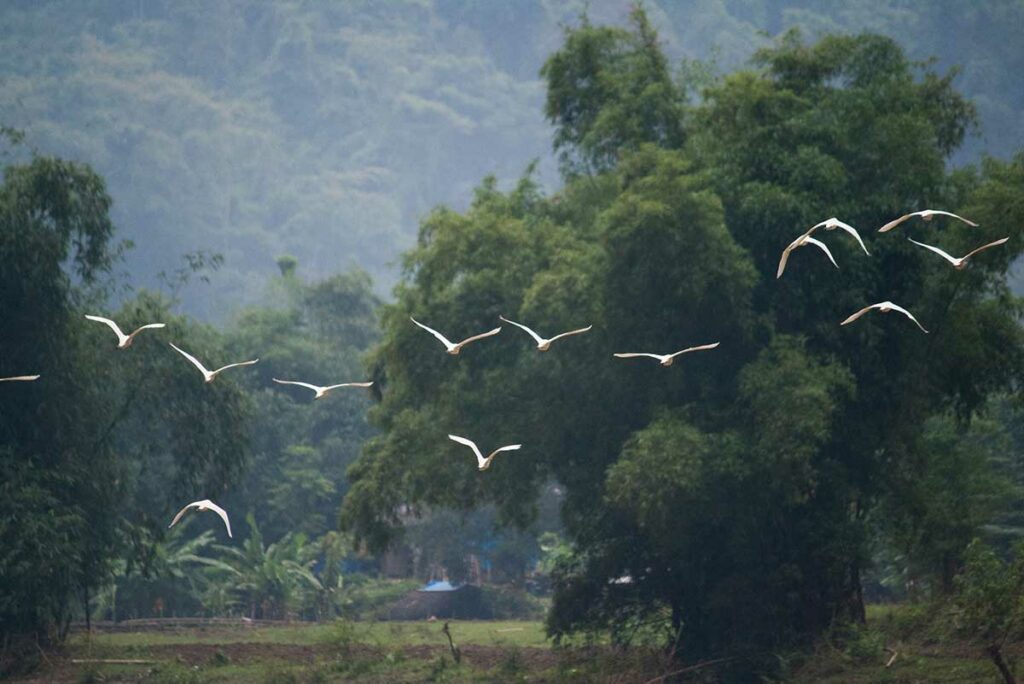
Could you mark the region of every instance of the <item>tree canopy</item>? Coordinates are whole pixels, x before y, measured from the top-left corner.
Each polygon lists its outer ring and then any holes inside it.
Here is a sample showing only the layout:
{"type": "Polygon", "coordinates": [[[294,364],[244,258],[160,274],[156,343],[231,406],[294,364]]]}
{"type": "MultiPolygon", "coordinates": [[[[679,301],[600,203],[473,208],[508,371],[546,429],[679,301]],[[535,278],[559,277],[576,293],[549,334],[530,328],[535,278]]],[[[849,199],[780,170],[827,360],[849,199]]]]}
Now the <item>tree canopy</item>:
{"type": "Polygon", "coordinates": [[[554,635],[609,627],[624,641],[642,625],[659,619],[694,657],[778,647],[815,635],[838,617],[863,620],[862,576],[873,550],[873,519],[909,492],[909,475],[950,457],[926,428],[930,419],[970,424],[991,397],[1014,387],[1024,369],[1017,303],[1006,286],[1006,271],[1020,252],[1021,215],[1006,216],[998,188],[1024,161],[987,161],[980,173],[948,172],[945,164],[973,122],[974,110],[945,76],[908,60],[895,41],[875,35],[831,37],[810,45],[792,33],[757,54],[754,67],[711,82],[698,103],[684,106],[683,86],[636,72],[645,53],[654,74],[663,74],[660,47],[641,9],[631,31],[579,25],[545,67],[556,146],[567,162],[565,188],[545,197],[528,174],[507,194],[485,180],[467,213],[438,209],[421,226],[418,244],[404,259],[405,275],[383,317],[384,336],[370,363],[386,384],[371,419],[381,430],[348,473],[352,483],[341,521],[376,549],[395,539],[408,512],[495,502],[507,522],[528,522],[537,485],[552,478],[566,487],[562,512],[575,553],[558,566],[549,628],[554,635]],[[888,219],[926,205],[974,211],[982,227],[932,223],[927,239],[959,249],[1009,234],[1007,247],[959,272],[895,234],[870,234],[888,219]],[[493,327],[501,314],[550,333],[593,323],[595,329],[541,354],[514,329],[450,357],[408,320],[410,315],[457,337],[493,327]],[[868,238],[869,258],[845,233],[826,238],[841,268],[798,252],[782,280],[774,277],[779,254],[792,238],[831,214],[854,224],[868,238]],[[448,432],[525,445],[482,475],[443,436],[448,432]],[[886,298],[907,306],[932,328],[929,335],[878,314],[841,328],[839,321],[863,306],[886,298]],[[610,358],[613,351],[669,351],[720,340],[718,350],[680,359],[672,369],[610,358]],[[670,114],[674,121],[653,127],[644,122],[670,114]]]}

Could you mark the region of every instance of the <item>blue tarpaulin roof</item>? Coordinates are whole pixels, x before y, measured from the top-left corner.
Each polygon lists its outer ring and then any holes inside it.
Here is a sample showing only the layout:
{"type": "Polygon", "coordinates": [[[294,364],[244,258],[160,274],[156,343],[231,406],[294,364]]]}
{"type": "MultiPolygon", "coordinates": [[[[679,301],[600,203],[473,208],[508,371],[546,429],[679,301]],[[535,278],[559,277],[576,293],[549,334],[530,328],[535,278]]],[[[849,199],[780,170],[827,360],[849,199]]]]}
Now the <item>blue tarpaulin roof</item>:
{"type": "Polygon", "coordinates": [[[454,586],[447,581],[435,581],[429,583],[419,590],[422,591],[437,592],[454,591],[460,587],[454,586]]]}

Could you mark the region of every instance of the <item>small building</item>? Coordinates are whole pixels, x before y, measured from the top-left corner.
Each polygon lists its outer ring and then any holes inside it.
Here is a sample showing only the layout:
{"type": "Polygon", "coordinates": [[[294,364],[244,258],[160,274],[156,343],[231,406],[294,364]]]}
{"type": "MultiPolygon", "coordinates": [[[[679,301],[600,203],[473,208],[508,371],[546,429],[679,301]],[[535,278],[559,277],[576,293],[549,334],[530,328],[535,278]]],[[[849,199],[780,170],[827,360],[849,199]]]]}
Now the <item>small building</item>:
{"type": "Polygon", "coordinates": [[[435,581],[409,593],[395,602],[387,612],[386,619],[397,620],[423,620],[433,617],[440,619],[485,620],[493,618],[493,611],[483,592],[479,587],[471,585],[453,585],[447,581],[435,581]]]}

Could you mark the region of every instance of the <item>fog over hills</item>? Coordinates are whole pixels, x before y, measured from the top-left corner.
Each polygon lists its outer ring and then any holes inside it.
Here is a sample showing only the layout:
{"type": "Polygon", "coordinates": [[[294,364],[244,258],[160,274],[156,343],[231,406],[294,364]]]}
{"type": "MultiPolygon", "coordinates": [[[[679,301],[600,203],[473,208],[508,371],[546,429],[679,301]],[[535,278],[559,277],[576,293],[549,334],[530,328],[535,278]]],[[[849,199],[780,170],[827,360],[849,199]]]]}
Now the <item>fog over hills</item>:
{"type": "MultiPolygon", "coordinates": [[[[414,0],[407,2],[294,2],[141,0],[29,0],[0,6],[0,124],[23,130],[30,147],[90,163],[108,180],[120,233],[136,243],[125,263],[137,288],[158,286],[157,272],[178,268],[183,254],[203,249],[224,254],[226,262],[209,284],[184,291],[184,306],[190,313],[215,320],[260,296],[280,254],[296,255],[305,278],[322,277],[357,265],[370,272],[385,295],[399,274],[398,255],[413,243],[420,218],[439,203],[465,208],[481,178],[492,173],[506,184],[539,159],[538,176],[552,190],[558,185],[538,70],[562,39],[562,26],[578,22],[585,6],[592,22],[624,24],[631,4],[622,0],[556,1],[414,0]]],[[[745,64],[756,49],[787,28],[799,25],[809,38],[828,32],[874,31],[898,38],[915,60],[936,56],[941,69],[961,65],[957,85],[978,105],[982,129],[953,160],[956,164],[971,163],[984,153],[1003,157],[1024,146],[1024,92],[1018,81],[1024,69],[1024,4],[1008,0],[982,3],[864,0],[839,4],[820,0],[648,0],[645,5],[671,57],[706,60],[721,74],[745,64]]]]}

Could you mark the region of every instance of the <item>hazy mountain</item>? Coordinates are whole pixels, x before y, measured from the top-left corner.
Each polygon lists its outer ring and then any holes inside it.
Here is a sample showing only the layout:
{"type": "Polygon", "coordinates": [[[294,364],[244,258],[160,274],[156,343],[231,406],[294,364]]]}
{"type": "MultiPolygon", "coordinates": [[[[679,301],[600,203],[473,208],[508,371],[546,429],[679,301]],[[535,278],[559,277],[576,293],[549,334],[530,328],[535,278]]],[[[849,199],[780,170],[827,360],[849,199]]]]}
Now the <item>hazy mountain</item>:
{"type": "MultiPolygon", "coordinates": [[[[540,158],[539,177],[550,187],[557,181],[537,70],[560,43],[563,25],[578,21],[584,5],[594,23],[624,23],[630,4],[622,0],[584,2],[456,0],[412,0],[405,2],[106,0],[9,1],[0,6],[0,123],[24,130],[35,149],[90,162],[108,181],[121,234],[136,241],[127,263],[137,285],[157,284],[156,273],[178,267],[182,253],[205,249],[223,253],[227,262],[210,286],[185,292],[186,309],[204,317],[218,317],[259,295],[279,253],[295,254],[308,276],[321,277],[359,264],[373,275],[380,291],[387,293],[398,272],[397,255],[411,244],[419,218],[437,203],[465,207],[481,177],[492,172],[506,183],[540,158]]],[[[853,2],[750,0],[650,0],[645,4],[670,56],[709,60],[722,72],[742,64],[775,33],[800,25],[810,38],[825,32],[874,31],[898,37],[915,59],[937,55],[940,66],[963,65],[958,87],[977,101],[984,128],[955,159],[967,163],[983,152],[1005,157],[1024,145],[1024,91],[1018,84],[1024,65],[1024,3],[1008,0],[981,3],[865,0],[853,2]]]]}

